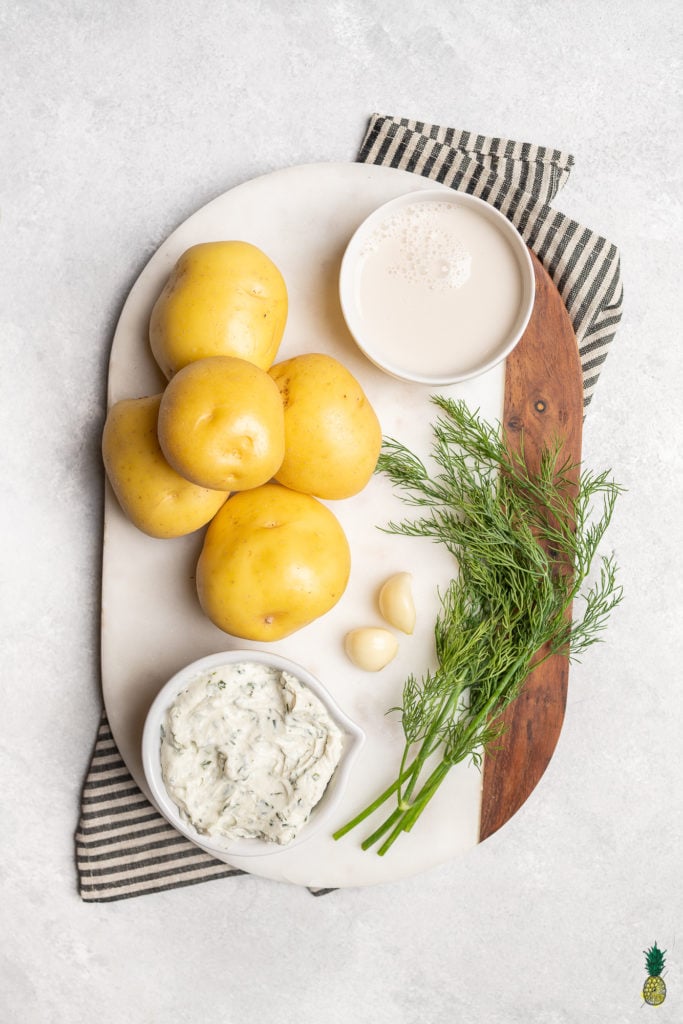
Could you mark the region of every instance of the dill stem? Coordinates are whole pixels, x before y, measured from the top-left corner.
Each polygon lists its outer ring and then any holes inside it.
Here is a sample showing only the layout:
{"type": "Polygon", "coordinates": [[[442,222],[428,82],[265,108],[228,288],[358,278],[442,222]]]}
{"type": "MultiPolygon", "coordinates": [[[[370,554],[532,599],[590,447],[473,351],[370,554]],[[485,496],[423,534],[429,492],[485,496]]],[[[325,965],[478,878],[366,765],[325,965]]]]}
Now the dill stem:
{"type": "Polygon", "coordinates": [[[415,802],[407,807],[397,806],[385,821],[369,836],[365,839],[361,845],[365,851],[376,842],[398,821],[397,830],[397,834],[404,830],[406,821],[410,821],[414,811],[422,798],[425,791],[430,784],[435,772],[433,772],[423,786],[415,802]]]}
{"type": "Polygon", "coordinates": [[[449,761],[442,760],[437,766],[424,784],[411,808],[406,811],[403,822],[403,831],[410,831],[417,820],[453,766],[449,761]]]}
{"type": "MultiPolygon", "coordinates": [[[[403,831],[410,831],[454,765],[464,759],[481,726],[495,708],[501,696],[507,689],[517,673],[528,665],[529,656],[522,656],[505,673],[493,694],[468,725],[463,736],[463,755],[456,760],[442,760],[431,773],[411,806],[404,811],[398,823],[378,851],[378,855],[384,855],[403,831]]],[[[370,846],[388,830],[396,816],[395,813],[369,838],[362,845],[365,850],[370,846]]],[[[411,793],[417,779],[416,771],[411,780],[411,793]]],[[[416,767],[425,747],[426,741],[414,763],[416,767]]],[[[422,765],[425,761],[427,754],[421,760],[422,765]]],[[[450,698],[445,707],[452,703],[450,698]]]]}
{"type": "Polygon", "coordinates": [[[453,712],[462,692],[463,685],[461,681],[444,702],[437,718],[424,736],[422,744],[412,767],[412,776],[403,794],[399,794],[401,803],[409,801],[425,762],[441,741],[440,731],[444,723],[453,712]]]}
{"type": "MultiPolygon", "coordinates": [[[[416,757],[411,764],[401,770],[398,776],[390,786],[362,811],[352,819],[333,833],[334,840],[340,839],[373,813],[396,792],[401,804],[409,799],[418,780],[419,774],[426,760],[440,744],[441,738],[438,733],[438,728],[444,721],[462,692],[463,687],[461,683],[444,704],[440,713],[439,718],[426,735],[416,757]],[[405,792],[401,795],[400,786],[407,779],[411,780],[405,792]]],[[[366,848],[365,844],[372,845],[387,829],[381,825],[379,830],[365,841],[362,848],[366,848]]],[[[396,810],[402,812],[400,805],[396,810]]],[[[406,753],[410,745],[406,744],[406,753]]],[[[405,754],[402,764],[405,764],[405,754]]]]}
{"type": "Polygon", "coordinates": [[[396,821],[400,817],[405,813],[400,807],[396,807],[386,820],[369,836],[361,843],[361,848],[365,851],[381,838],[396,821]]]}
{"type": "Polygon", "coordinates": [[[401,819],[377,851],[379,856],[384,856],[402,832],[409,830],[425,808],[447,775],[452,765],[443,760],[437,767],[429,778],[412,807],[401,815],[401,819]]]}
{"type": "Polygon", "coordinates": [[[451,764],[459,763],[470,753],[475,742],[477,734],[499,704],[501,699],[515,679],[519,674],[523,673],[520,684],[524,682],[533,653],[525,653],[517,659],[502,677],[496,688],[482,707],[468,723],[462,735],[461,745],[464,749],[462,755],[452,760],[451,764]]]}
{"type": "Polygon", "coordinates": [[[333,833],[333,838],[336,840],[341,838],[363,821],[383,804],[393,793],[397,791],[401,783],[414,769],[415,761],[402,772],[398,776],[390,786],[362,811],[342,827],[333,833]]]}

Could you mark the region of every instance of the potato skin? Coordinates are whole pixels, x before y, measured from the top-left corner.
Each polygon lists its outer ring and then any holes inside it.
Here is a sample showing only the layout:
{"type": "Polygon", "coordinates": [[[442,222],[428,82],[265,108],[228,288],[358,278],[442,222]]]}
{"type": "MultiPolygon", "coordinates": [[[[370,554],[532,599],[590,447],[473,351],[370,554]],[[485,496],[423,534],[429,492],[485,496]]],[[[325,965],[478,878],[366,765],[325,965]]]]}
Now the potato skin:
{"type": "Polygon", "coordinates": [[[169,378],[184,366],[197,359],[218,355],[232,356],[244,359],[267,371],[276,357],[287,319],[288,299],[286,285],[281,273],[269,257],[257,247],[247,242],[233,240],[201,243],[191,247],[182,254],[172,271],[153,308],[150,320],[149,336],[152,352],[163,373],[169,378]]]}
{"type": "Polygon", "coordinates": [[[168,384],[161,399],[157,431],[162,452],[170,465],[187,479],[201,486],[222,490],[241,490],[259,486],[269,480],[280,467],[284,454],[284,410],[278,389],[267,373],[246,360],[217,356],[195,361],[179,371],[168,384]]]}
{"type": "Polygon", "coordinates": [[[339,600],[347,585],[351,563],[350,549],[342,527],[330,509],[314,498],[269,482],[260,488],[234,494],[218,513],[207,530],[196,573],[197,591],[202,609],[217,627],[234,636],[257,641],[275,641],[287,636],[329,611],[339,600]]]}
{"type": "Polygon", "coordinates": [[[112,406],[107,415],[102,438],[102,452],[105,469],[114,492],[126,516],[138,529],[152,537],[169,539],[191,533],[208,523],[227,499],[229,493],[200,487],[188,481],[169,466],[160,449],[157,436],[157,419],[162,395],[119,401],[112,406]]]}
{"type": "Polygon", "coordinates": [[[325,499],[348,498],[362,490],[372,477],[380,451],[382,439],[381,426],[372,406],[355,377],[337,359],[325,354],[311,353],[297,356],[273,365],[269,373],[281,392],[285,413],[285,454],[282,464],[275,477],[284,486],[325,499]]]}

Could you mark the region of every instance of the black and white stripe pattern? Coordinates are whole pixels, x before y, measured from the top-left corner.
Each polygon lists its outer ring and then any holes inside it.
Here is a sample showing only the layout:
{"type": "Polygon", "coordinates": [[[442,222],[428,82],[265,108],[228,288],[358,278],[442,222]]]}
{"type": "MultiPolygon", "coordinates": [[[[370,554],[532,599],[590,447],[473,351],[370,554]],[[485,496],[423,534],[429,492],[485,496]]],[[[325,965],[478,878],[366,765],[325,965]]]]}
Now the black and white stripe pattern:
{"type": "Polygon", "coordinates": [[[619,254],[615,245],[549,205],[570,174],[574,157],[559,150],[501,138],[488,137],[408,119],[373,115],[359,153],[359,161],[381,164],[413,172],[474,195],[494,205],[510,219],[553,279],[570,315],[578,343],[583,375],[584,407],[590,404],[602,365],[621,318],[623,293],[621,283],[619,254]]]}
{"type": "Polygon", "coordinates": [[[105,715],[103,715],[82,797],[82,810],[76,838],[76,851],[81,897],[87,901],[111,901],[188,885],[214,878],[221,878],[243,873],[203,852],[174,829],[151,805],[135,783],[117,749],[105,715]]]}
{"type": "MultiPolygon", "coordinates": [[[[358,160],[408,170],[480,197],[498,207],[515,225],[553,278],[570,314],[579,345],[582,363],[585,407],[590,401],[603,363],[621,317],[622,291],[617,247],[551,207],[550,202],[569,177],[574,157],[558,150],[408,120],[376,115],[372,116],[358,160]]],[[[205,853],[174,830],[148,802],[128,771],[116,747],[104,714],[83,792],[81,817],[76,835],[77,866],[82,900],[105,902],[242,874],[205,853]]],[[[319,896],[332,890],[320,889],[310,891],[319,896]]]]}

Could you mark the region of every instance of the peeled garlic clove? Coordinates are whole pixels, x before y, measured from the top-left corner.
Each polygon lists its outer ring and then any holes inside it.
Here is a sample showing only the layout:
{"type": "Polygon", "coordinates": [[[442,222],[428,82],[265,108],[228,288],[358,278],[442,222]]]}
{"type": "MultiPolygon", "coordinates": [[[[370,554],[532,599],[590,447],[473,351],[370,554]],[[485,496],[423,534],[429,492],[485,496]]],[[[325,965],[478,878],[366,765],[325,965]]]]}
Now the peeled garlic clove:
{"type": "Polygon", "coordinates": [[[400,572],[389,578],[383,585],[379,594],[379,605],[380,611],[385,620],[391,625],[407,634],[412,634],[415,626],[416,615],[411,586],[412,576],[409,572],[400,572]]]}
{"type": "Polygon", "coordinates": [[[352,630],[346,634],[344,641],[344,648],[349,659],[358,667],[367,671],[378,671],[385,667],[396,655],[398,650],[398,642],[395,636],[388,630],[376,627],[364,627],[352,630]]]}

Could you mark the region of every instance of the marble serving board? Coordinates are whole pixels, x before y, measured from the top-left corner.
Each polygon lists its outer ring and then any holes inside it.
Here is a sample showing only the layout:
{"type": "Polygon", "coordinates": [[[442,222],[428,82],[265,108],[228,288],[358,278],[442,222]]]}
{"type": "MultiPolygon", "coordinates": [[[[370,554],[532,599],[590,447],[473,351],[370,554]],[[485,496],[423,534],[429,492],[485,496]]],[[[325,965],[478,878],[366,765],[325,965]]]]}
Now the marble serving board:
{"type": "MultiPolygon", "coordinates": [[[[207,240],[243,239],[261,247],[278,265],[287,283],[291,307],[278,360],[306,352],[326,352],[341,360],[359,380],[381,419],[384,434],[400,438],[421,455],[428,452],[433,411],[429,388],[395,380],[373,366],[358,350],[344,323],[338,297],[338,272],[346,243],[363,219],[381,203],[409,191],[435,187],[433,182],[406,172],[359,164],[313,164],[288,168],[247,182],[214,200],[183,223],[161,246],[139,276],[122,311],[110,355],[108,402],[160,392],[166,384],[152,357],[146,336],[151,308],[177,258],[190,245],[207,240]]],[[[345,822],[394,780],[404,740],[397,714],[385,713],[400,702],[404,678],[434,666],[433,627],[438,607],[438,593],[455,571],[445,550],[425,540],[389,536],[377,528],[405,511],[385,479],[375,477],[359,496],[329,503],[348,534],[353,560],[350,583],[340,603],[327,615],[271,647],[308,668],[328,687],[341,706],[365,731],[367,739],[350,779],[336,826],[345,822]],[[380,624],[376,596],[383,579],[397,571],[412,571],[418,619],[414,636],[402,638],[398,657],[382,673],[370,674],[353,667],[343,652],[343,637],[351,627],[380,624]]],[[[104,700],[112,731],[123,758],[139,786],[147,795],[139,748],[145,715],[158,690],[180,667],[204,655],[234,648],[264,646],[234,639],[213,626],[199,610],[193,577],[204,531],[176,540],[154,540],[136,530],[124,517],[108,485],[105,496],[101,647],[104,700]]],[[[360,849],[360,840],[383,819],[382,811],[338,843],[323,833],[289,851],[254,858],[230,859],[236,867],[274,879],[313,886],[358,886],[396,880],[420,872],[467,851],[502,824],[521,793],[529,794],[531,777],[522,763],[521,788],[502,784],[504,760],[483,772],[466,763],[453,769],[412,834],[406,834],[383,859],[360,849]]],[[[488,420],[501,420],[506,410],[506,365],[502,363],[478,379],[438,390],[464,400],[488,420]]],[[[540,266],[536,278],[554,301],[562,303],[540,266]]]]}

